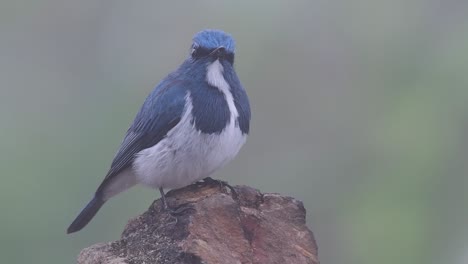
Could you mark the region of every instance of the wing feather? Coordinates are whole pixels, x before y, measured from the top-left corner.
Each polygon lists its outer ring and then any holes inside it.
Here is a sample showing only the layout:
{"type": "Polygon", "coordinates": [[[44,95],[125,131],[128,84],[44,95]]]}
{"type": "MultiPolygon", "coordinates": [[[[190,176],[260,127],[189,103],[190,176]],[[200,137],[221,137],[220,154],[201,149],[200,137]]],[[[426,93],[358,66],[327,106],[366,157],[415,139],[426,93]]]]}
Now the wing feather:
{"type": "Polygon", "coordinates": [[[153,90],[146,100],[136,117],[132,125],[128,130],[126,135],[121,145],[114,158],[110,168],[106,176],[97,190],[95,194],[99,194],[111,179],[127,168],[132,165],[134,159],[136,154],[145,149],[153,146],[160,142],[167,134],[167,133],[179,123],[185,107],[185,96],[187,89],[184,82],[176,80],[165,80],[153,90]]]}

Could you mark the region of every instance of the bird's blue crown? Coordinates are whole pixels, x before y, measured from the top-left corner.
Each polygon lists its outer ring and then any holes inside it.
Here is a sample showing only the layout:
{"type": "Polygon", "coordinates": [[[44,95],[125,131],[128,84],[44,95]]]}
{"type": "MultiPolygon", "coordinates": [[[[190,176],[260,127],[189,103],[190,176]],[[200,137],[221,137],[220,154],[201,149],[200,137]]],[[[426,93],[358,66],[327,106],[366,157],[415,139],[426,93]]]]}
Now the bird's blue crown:
{"type": "Polygon", "coordinates": [[[202,47],[206,49],[214,49],[220,47],[224,47],[229,53],[234,53],[235,47],[235,42],[233,38],[228,34],[220,30],[206,29],[196,34],[193,39],[193,43],[194,45],[202,47]]]}

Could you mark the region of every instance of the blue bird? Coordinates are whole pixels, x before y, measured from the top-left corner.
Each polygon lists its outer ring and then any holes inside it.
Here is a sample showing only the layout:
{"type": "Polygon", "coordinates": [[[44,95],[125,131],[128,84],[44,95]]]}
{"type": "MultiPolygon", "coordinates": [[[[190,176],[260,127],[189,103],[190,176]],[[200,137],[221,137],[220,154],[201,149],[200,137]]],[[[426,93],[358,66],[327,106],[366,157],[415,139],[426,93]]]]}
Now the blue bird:
{"type": "Polygon", "coordinates": [[[67,230],[67,234],[82,230],[107,200],[137,184],[145,185],[160,191],[164,206],[167,209],[164,193],[164,189],[174,189],[183,187],[209,176],[232,160],[246,141],[251,115],[249,102],[246,92],[242,86],[234,69],[235,42],[229,34],[219,30],[204,30],[194,35],[190,55],[177,70],[171,73],[159,83],[146,99],[127,132],[120,148],[114,158],[107,174],[95,193],[94,197],[76,218],[67,230]]]}

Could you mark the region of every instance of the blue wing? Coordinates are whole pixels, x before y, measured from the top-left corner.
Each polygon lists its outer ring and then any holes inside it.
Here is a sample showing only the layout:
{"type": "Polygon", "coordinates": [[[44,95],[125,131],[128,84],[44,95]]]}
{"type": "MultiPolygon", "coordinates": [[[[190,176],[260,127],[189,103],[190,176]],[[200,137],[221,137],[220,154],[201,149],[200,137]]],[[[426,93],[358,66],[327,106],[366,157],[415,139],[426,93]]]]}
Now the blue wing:
{"type": "Polygon", "coordinates": [[[153,146],[163,139],[171,129],[179,123],[185,107],[185,96],[188,85],[187,81],[179,80],[169,77],[158,85],[147,98],[128,131],[118,151],[104,180],[99,187],[95,194],[100,193],[110,180],[132,164],[136,154],[142,150],[153,146]]]}

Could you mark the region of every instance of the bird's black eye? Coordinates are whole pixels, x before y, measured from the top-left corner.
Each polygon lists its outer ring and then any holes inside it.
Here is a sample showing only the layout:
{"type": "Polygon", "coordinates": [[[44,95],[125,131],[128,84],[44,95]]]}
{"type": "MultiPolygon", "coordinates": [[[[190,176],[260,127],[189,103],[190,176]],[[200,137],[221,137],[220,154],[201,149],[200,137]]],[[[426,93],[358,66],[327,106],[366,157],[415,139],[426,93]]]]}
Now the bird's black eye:
{"type": "Polygon", "coordinates": [[[192,49],[191,56],[195,59],[208,56],[210,54],[212,50],[207,49],[199,46],[193,46],[192,49]]]}

